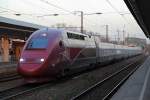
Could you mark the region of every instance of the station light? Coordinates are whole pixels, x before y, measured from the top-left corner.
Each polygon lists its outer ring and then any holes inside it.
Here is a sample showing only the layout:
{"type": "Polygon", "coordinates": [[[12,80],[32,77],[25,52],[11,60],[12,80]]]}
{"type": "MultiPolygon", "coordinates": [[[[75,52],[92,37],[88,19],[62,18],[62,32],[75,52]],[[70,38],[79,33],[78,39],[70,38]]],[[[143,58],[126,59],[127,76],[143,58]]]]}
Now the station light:
{"type": "Polygon", "coordinates": [[[20,16],[22,15],[20,13],[17,13],[13,15],[20,16]]]}

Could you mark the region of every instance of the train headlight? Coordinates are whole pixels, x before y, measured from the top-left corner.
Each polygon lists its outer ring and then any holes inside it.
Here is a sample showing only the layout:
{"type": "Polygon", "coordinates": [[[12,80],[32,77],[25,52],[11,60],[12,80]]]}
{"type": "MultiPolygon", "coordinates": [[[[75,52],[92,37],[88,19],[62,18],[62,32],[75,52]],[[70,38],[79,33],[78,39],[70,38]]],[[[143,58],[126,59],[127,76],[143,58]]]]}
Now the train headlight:
{"type": "Polygon", "coordinates": [[[20,62],[24,62],[24,59],[22,58],[19,59],[20,62]]]}
{"type": "Polygon", "coordinates": [[[43,62],[45,61],[44,58],[41,58],[40,61],[43,62]]]}

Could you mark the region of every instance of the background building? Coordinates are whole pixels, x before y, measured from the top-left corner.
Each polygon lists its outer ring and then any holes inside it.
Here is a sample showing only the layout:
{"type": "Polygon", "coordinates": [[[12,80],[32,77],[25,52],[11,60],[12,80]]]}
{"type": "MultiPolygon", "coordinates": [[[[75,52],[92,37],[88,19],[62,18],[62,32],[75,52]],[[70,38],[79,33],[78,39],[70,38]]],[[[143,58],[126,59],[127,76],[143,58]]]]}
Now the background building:
{"type": "Polygon", "coordinates": [[[39,28],[43,28],[46,26],[42,26],[34,24],[21,21],[16,20],[3,17],[0,17],[0,62],[13,62],[18,61],[22,49],[26,40],[31,34],[33,32],[36,30],[41,29],[39,28]]]}

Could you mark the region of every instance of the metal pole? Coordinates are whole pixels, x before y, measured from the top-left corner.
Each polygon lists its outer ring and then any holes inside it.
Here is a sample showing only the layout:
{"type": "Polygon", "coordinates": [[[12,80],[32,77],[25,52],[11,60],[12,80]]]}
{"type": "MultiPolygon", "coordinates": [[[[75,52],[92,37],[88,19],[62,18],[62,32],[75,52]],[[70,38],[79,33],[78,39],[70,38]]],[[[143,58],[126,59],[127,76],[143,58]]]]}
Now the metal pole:
{"type": "Polygon", "coordinates": [[[106,41],[109,42],[108,33],[108,25],[106,25],[106,41]]]}
{"type": "Polygon", "coordinates": [[[83,11],[81,11],[81,33],[83,33],[83,11]]]}
{"type": "Polygon", "coordinates": [[[120,35],[119,30],[117,30],[118,34],[118,45],[120,41],[120,35]]]}
{"type": "Polygon", "coordinates": [[[125,45],[125,25],[124,23],[123,30],[123,45],[125,45]]]}
{"type": "Polygon", "coordinates": [[[123,30],[123,43],[125,46],[125,30],[123,30]]]}

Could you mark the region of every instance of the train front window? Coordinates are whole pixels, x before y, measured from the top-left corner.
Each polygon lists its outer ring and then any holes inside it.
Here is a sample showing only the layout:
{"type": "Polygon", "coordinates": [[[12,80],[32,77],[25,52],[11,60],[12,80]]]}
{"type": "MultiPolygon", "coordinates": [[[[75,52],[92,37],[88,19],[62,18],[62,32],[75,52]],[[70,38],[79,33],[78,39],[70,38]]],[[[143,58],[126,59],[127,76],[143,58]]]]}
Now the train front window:
{"type": "Polygon", "coordinates": [[[46,49],[46,48],[48,44],[48,39],[44,38],[38,38],[34,39],[31,39],[28,44],[27,47],[27,49],[46,49]]]}

